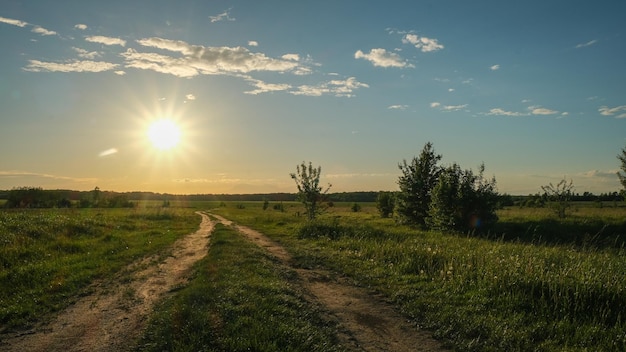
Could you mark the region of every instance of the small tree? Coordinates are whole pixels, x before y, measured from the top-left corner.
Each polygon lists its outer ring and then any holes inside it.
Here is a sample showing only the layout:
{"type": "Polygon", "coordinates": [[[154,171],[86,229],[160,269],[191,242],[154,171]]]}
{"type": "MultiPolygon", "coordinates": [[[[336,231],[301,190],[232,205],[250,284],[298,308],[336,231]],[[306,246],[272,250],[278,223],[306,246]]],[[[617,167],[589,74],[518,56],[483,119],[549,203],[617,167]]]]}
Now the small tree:
{"type": "Polygon", "coordinates": [[[624,197],[626,198],[626,147],[621,149],[621,154],[618,154],[617,158],[620,160],[621,164],[620,169],[622,170],[617,172],[618,177],[623,188],[621,192],[624,197]]]}
{"type": "Polygon", "coordinates": [[[437,155],[434,150],[432,143],[428,142],[424,146],[418,159],[414,157],[410,163],[403,159],[403,163],[398,165],[402,173],[398,181],[400,191],[397,196],[396,201],[396,211],[401,222],[404,222],[424,226],[429,215],[429,209],[431,201],[431,192],[437,182],[441,168],[437,165],[441,158],[441,155],[437,155]]]}
{"type": "Polygon", "coordinates": [[[497,219],[496,211],[498,206],[498,194],[496,190],[496,178],[489,180],[484,179],[484,163],[480,166],[478,176],[470,170],[462,170],[459,165],[454,164],[441,171],[437,182],[432,192],[432,199],[429,209],[428,225],[439,230],[463,230],[474,229],[494,223],[497,219]]]}
{"type": "Polygon", "coordinates": [[[385,192],[381,191],[378,195],[376,200],[377,206],[378,211],[382,218],[387,218],[393,215],[394,208],[395,204],[395,195],[391,192],[385,192]]]}
{"type": "Polygon", "coordinates": [[[541,187],[547,196],[550,201],[550,205],[554,210],[555,214],[560,218],[565,218],[567,209],[571,207],[570,201],[574,188],[572,179],[568,182],[564,177],[556,186],[551,183],[548,185],[541,187]]]}
{"type": "Polygon", "coordinates": [[[309,220],[313,220],[321,211],[320,204],[331,187],[330,183],[326,189],[324,189],[319,185],[321,172],[321,167],[314,168],[310,161],[308,167],[303,161],[302,164],[297,166],[297,172],[289,174],[295,182],[298,189],[298,198],[303,204],[309,220]]]}

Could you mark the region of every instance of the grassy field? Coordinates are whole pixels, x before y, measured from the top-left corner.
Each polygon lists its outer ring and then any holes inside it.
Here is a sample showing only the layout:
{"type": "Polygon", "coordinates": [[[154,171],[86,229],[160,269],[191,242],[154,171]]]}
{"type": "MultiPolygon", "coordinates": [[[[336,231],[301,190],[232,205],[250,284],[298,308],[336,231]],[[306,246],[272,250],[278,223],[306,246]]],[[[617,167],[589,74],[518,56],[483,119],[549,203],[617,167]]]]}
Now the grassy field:
{"type": "Polygon", "coordinates": [[[26,327],[37,321],[45,320],[46,316],[71,304],[94,280],[110,278],[126,265],[139,258],[161,252],[178,238],[197,229],[200,219],[191,209],[173,209],[146,208],[142,209],[57,209],[35,210],[0,210],[0,331],[7,328],[26,327]]]}
{"type": "Polygon", "coordinates": [[[375,289],[389,297],[407,317],[434,331],[435,335],[463,351],[585,351],[589,350],[622,351],[626,349],[626,254],[624,247],[626,208],[581,208],[566,219],[557,221],[547,209],[507,209],[500,212],[501,222],[496,230],[506,231],[478,235],[426,232],[398,225],[391,219],[379,219],[372,204],[362,204],[361,212],[351,212],[351,204],[338,205],[330,209],[319,221],[308,223],[301,217],[302,210],[296,204],[285,204],[285,212],[261,209],[261,204],[248,203],[218,208],[213,211],[238,222],[262,231],[285,245],[303,266],[322,266],[348,275],[361,285],[375,289]]]}
{"type": "Polygon", "coordinates": [[[145,351],[337,351],[342,349],[337,345],[334,323],[322,318],[317,310],[309,305],[291,282],[296,279],[296,274],[280,265],[258,246],[251,243],[235,231],[218,223],[212,236],[208,256],[195,265],[194,278],[189,285],[179,291],[177,295],[163,303],[152,318],[138,350],[145,351]]]}

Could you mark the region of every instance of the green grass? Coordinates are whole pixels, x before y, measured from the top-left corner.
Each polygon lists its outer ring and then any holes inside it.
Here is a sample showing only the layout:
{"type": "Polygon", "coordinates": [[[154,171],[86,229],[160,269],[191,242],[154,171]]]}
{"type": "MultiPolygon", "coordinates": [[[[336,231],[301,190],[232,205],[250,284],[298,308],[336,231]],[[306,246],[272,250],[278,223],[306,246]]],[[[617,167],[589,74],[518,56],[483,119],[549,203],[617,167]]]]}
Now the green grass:
{"type": "Polygon", "coordinates": [[[88,285],[97,279],[106,279],[111,277],[126,265],[137,259],[163,251],[178,238],[197,229],[201,218],[190,209],[57,209],[35,210],[0,210],[0,330],[8,328],[23,328],[45,319],[49,314],[60,310],[72,303],[79,295],[84,294],[88,285]]]}
{"type": "Polygon", "coordinates": [[[139,349],[143,351],[340,351],[335,335],[333,323],[321,318],[319,312],[308,304],[294,284],[295,273],[279,264],[262,249],[251,243],[233,230],[218,224],[212,235],[208,256],[195,265],[193,278],[187,286],[176,292],[174,296],[158,307],[150,322],[139,349]]]}
{"type": "MultiPolygon", "coordinates": [[[[543,231],[543,240],[527,241],[494,234],[486,238],[465,235],[427,232],[396,225],[392,219],[379,219],[371,206],[363,205],[363,211],[354,214],[344,207],[334,207],[318,222],[310,224],[296,214],[297,205],[284,213],[260,210],[259,205],[249,204],[243,209],[224,207],[214,210],[227,218],[263,231],[287,247],[302,266],[321,266],[344,273],[361,285],[375,289],[389,297],[407,317],[434,331],[436,336],[448,342],[461,351],[622,351],[626,349],[626,253],[623,246],[597,245],[603,242],[584,241],[557,232],[558,240],[551,241],[550,232],[543,231]]],[[[564,228],[580,236],[591,229],[591,236],[602,237],[602,228],[612,227],[612,236],[622,236],[626,209],[588,209],[580,210],[564,221],[557,221],[548,213],[509,209],[501,214],[508,227],[517,224],[523,229],[530,221],[536,226],[560,231],[564,228]]]]}

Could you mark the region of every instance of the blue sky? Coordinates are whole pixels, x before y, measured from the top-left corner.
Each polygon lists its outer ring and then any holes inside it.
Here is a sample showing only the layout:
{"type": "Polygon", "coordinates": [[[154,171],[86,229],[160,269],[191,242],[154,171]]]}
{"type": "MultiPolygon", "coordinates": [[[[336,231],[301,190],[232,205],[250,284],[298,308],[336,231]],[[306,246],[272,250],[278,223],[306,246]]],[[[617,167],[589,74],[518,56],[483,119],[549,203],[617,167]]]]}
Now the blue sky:
{"type": "Polygon", "coordinates": [[[577,192],[610,192],[619,190],[617,155],[626,145],[626,2],[620,1],[309,1],[2,1],[0,7],[0,189],[24,186],[89,190],[97,186],[104,190],[209,193],[296,192],[289,175],[302,160],[322,166],[322,182],[333,184],[332,191],[397,190],[398,164],[419,154],[425,142],[432,141],[444,164],[455,163],[474,170],[484,161],[487,175],[496,177],[500,192],[523,194],[539,192],[542,185],[572,178],[577,192]],[[152,122],[168,118],[180,129],[180,141],[173,149],[161,150],[146,136],[152,122]]]}

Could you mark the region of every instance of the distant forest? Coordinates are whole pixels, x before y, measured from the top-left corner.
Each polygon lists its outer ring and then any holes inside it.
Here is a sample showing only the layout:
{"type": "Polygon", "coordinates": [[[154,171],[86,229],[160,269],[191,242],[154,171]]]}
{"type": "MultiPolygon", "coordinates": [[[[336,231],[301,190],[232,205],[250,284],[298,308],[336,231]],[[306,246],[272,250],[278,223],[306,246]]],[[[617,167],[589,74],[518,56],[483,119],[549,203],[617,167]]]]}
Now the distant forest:
{"type": "MultiPolygon", "coordinates": [[[[261,201],[280,202],[297,201],[297,193],[268,193],[246,194],[201,194],[183,195],[149,192],[124,192],[102,191],[97,187],[90,191],[62,190],[46,190],[35,187],[22,187],[9,190],[0,190],[0,200],[6,200],[3,207],[10,208],[39,208],[94,207],[133,207],[137,201],[158,201],[168,205],[172,202],[199,201],[261,201]]],[[[542,207],[547,201],[547,195],[538,193],[525,196],[500,195],[499,205],[504,206],[511,206],[515,205],[533,207],[542,207]]],[[[331,202],[344,202],[361,203],[376,202],[379,192],[375,191],[363,191],[359,192],[328,193],[326,201],[331,202]]],[[[617,192],[607,193],[596,195],[585,191],[582,195],[577,193],[571,196],[571,201],[600,202],[610,202],[623,201],[624,197],[617,192]]]]}

